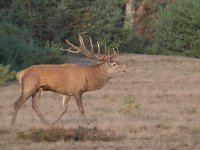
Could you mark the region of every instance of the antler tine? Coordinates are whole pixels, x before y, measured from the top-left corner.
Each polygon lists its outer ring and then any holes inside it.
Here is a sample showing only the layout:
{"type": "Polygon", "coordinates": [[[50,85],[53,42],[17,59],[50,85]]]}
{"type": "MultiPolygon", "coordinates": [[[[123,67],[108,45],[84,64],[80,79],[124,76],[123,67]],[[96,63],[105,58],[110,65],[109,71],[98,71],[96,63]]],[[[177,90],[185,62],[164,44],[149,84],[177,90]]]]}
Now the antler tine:
{"type": "Polygon", "coordinates": [[[116,51],[113,47],[112,50],[115,54],[116,52],[116,51]]]}
{"type": "Polygon", "coordinates": [[[100,50],[100,46],[98,40],[97,42],[98,50],[97,56],[99,59],[100,50]]]}
{"type": "Polygon", "coordinates": [[[87,49],[83,40],[83,39],[81,35],[79,35],[80,48],[83,50],[87,49]]]}
{"type": "Polygon", "coordinates": [[[119,50],[117,46],[116,48],[116,52],[118,55],[119,50]]]}
{"type": "Polygon", "coordinates": [[[105,56],[107,53],[107,47],[105,42],[105,56]]]}
{"type": "Polygon", "coordinates": [[[89,37],[91,49],[91,50],[94,54],[94,49],[92,40],[90,36],[89,37]]]}
{"type": "Polygon", "coordinates": [[[70,42],[66,39],[65,38],[65,42],[71,47],[67,49],[60,48],[60,50],[64,51],[68,51],[74,53],[79,53],[81,51],[79,47],[77,47],[70,42]],[[70,49],[75,49],[75,51],[73,50],[70,49]]]}
{"type": "Polygon", "coordinates": [[[68,51],[72,53],[79,53],[81,51],[75,51],[71,50],[71,48],[68,49],[58,48],[62,51],[68,51]]]}
{"type": "Polygon", "coordinates": [[[94,51],[93,43],[91,37],[89,37],[91,49],[91,51],[86,48],[85,44],[81,35],[79,35],[79,38],[80,46],[78,47],[73,44],[67,40],[65,38],[65,41],[69,46],[71,48],[67,49],[60,48],[60,50],[67,51],[74,53],[79,53],[79,52],[83,53],[86,57],[99,61],[105,62],[112,59],[117,56],[117,53],[115,49],[113,47],[113,52],[114,53],[110,54],[109,48],[108,51],[106,51],[107,47],[105,43],[105,54],[100,54],[100,45],[98,41],[97,42],[98,53],[95,56],[94,51]]]}
{"type": "Polygon", "coordinates": [[[112,51],[113,49],[113,53],[112,54],[114,58],[118,53],[118,49],[117,52],[113,47],[112,51]]]}

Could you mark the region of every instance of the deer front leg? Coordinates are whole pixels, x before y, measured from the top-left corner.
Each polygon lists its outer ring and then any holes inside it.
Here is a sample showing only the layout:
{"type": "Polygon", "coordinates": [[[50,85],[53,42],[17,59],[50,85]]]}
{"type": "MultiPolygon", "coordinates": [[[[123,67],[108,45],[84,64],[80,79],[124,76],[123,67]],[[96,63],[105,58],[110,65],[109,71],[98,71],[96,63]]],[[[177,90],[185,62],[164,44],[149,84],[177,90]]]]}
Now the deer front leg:
{"type": "Polygon", "coordinates": [[[65,113],[67,109],[68,103],[70,99],[70,96],[66,95],[63,96],[62,107],[62,112],[58,118],[59,119],[56,119],[53,123],[54,126],[57,122],[58,124],[58,122],[62,117],[65,113]]]}
{"type": "Polygon", "coordinates": [[[39,109],[39,102],[41,91],[39,91],[33,95],[32,98],[32,107],[36,113],[40,118],[43,122],[44,124],[48,125],[49,124],[47,120],[46,122],[46,120],[42,114],[39,109]]]}

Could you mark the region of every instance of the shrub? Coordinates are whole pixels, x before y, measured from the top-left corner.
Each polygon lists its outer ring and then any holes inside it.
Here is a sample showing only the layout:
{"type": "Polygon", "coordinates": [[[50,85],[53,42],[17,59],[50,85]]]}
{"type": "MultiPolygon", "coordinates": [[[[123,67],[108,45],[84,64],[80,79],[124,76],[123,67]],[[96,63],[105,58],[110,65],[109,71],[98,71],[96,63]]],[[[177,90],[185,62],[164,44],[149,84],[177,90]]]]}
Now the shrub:
{"type": "Polygon", "coordinates": [[[151,53],[162,54],[184,55],[196,57],[200,58],[200,5],[200,1],[198,0],[192,0],[194,1],[186,0],[177,0],[174,2],[169,4],[166,8],[166,9],[160,11],[159,19],[158,19],[156,27],[156,31],[154,41],[154,43],[150,50],[151,53]]]}
{"type": "Polygon", "coordinates": [[[128,95],[130,96],[125,97],[124,103],[122,104],[118,110],[119,113],[128,114],[132,112],[133,110],[137,110],[138,113],[140,108],[140,104],[138,104],[135,100],[135,99],[132,95],[128,95]]]}
{"type": "Polygon", "coordinates": [[[10,71],[10,66],[6,65],[7,66],[3,66],[1,63],[0,66],[0,86],[4,85],[6,82],[7,81],[14,78],[15,71],[14,73],[14,71],[10,71]]]}
{"type": "Polygon", "coordinates": [[[39,48],[36,50],[35,51],[35,57],[36,55],[34,62],[34,64],[55,64],[64,63],[65,60],[63,54],[62,56],[60,49],[59,51],[60,46],[59,44],[55,44],[52,42],[47,41],[46,46],[45,44],[44,48],[39,48]]]}

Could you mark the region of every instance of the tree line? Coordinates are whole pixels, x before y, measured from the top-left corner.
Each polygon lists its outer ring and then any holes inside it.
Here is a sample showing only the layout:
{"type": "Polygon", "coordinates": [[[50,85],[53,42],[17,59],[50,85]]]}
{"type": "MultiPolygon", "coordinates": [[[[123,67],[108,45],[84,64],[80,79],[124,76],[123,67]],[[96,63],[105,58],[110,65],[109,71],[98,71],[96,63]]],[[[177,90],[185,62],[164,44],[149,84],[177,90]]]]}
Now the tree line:
{"type": "Polygon", "coordinates": [[[59,63],[64,63],[66,60],[66,55],[59,51],[59,47],[65,47],[64,38],[78,45],[78,35],[81,34],[84,38],[86,44],[89,44],[89,35],[95,41],[99,40],[101,47],[106,43],[108,48],[115,47],[119,47],[121,52],[128,52],[144,54],[153,54],[184,55],[200,58],[200,0],[189,0],[108,0],[47,0],[0,0],[0,69],[5,71],[1,73],[2,78],[7,79],[9,72],[18,71],[34,64],[59,63]]]}

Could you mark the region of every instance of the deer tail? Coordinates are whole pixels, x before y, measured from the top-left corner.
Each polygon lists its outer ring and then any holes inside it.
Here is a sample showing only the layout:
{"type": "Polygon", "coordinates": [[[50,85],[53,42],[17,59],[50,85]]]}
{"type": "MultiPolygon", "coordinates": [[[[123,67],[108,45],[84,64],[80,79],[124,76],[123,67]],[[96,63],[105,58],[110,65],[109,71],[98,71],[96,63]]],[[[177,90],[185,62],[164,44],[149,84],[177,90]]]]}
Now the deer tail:
{"type": "Polygon", "coordinates": [[[16,77],[20,84],[22,83],[22,79],[25,73],[26,73],[26,68],[25,70],[19,71],[16,75],[16,77]]]}

